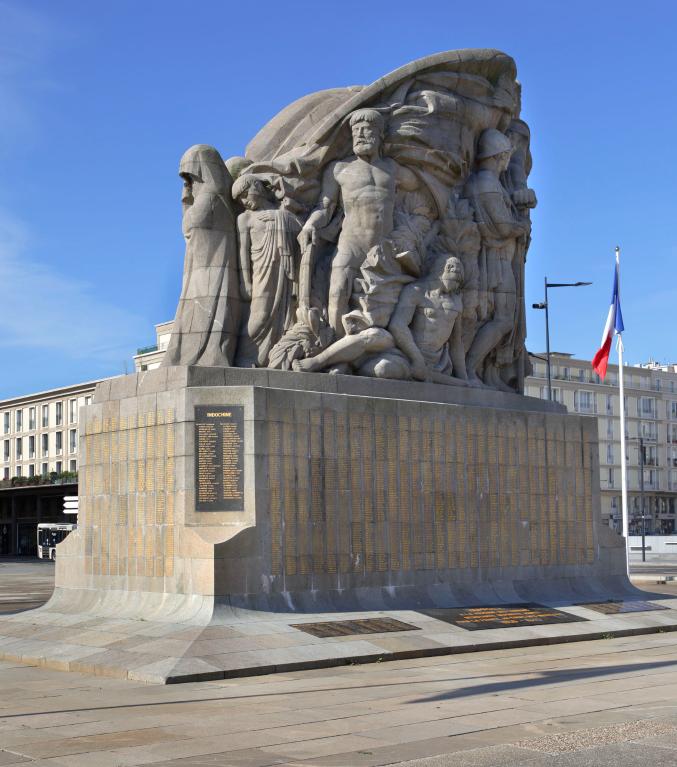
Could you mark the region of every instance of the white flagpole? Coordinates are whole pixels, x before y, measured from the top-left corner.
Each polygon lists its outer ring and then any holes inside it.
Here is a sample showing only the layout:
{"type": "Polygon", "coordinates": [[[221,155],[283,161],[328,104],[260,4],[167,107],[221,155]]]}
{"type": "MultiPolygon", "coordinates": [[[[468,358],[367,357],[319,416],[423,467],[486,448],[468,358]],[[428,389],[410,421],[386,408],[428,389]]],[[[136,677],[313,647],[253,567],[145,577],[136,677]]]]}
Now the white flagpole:
{"type": "MultiPolygon", "coordinates": [[[[626,441],[625,422],[624,376],[623,365],[623,349],[622,334],[617,334],[617,342],[619,373],[620,421],[621,441],[621,480],[622,502],[622,518],[623,534],[625,541],[627,570],[629,575],[629,521],[628,514],[627,481],[626,441]]],[[[615,249],[616,265],[618,277],[618,290],[620,296],[620,249],[617,245],[615,249]]]]}

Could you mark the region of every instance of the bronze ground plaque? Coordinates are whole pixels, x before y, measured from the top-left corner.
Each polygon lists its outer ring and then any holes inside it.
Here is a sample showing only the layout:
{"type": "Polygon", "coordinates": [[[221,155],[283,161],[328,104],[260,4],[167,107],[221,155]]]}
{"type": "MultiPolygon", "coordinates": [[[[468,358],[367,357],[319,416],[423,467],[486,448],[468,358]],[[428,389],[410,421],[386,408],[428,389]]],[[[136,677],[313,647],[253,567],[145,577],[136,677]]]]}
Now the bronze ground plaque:
{"type": "Polygon", "coordinates": [[[420,613],[471,631],[475,630],[529,626],[574,622],[586,620],[577,616],[571,615],[549,607],[533,603],[523,604],[440,609],[417,610],[420,613]]]}
{"type": "Polygon", "coordinates": [[[420,628],[391,618],[374,618],[372,619],[363,619],[317,623],[291,624],[293,627],[319,638],[325,638],[349,635],[385,633],[415,630],[420,630],[420,628]]]}
{"type": "Polygon", "coordinates": [[[581,603],[577,605],[607,615],[615,615],[619,614],[660,610],[668,609],[667,607],[639,600],[610,600],[600,603],[581,603]]]}

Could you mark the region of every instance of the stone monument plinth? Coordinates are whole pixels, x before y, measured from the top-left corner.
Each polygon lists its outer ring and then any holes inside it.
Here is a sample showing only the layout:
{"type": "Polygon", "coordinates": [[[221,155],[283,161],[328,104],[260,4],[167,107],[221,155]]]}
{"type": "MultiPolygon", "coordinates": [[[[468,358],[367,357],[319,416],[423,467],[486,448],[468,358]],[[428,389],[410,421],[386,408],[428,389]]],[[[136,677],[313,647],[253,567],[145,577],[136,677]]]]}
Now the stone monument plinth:
{"type": "Polygon", "coordinates": [[[618,537],[600,525],[596,420],[567,414],[560,405],[511,394],[402,382],[261,370],[175,367],[114,379],[100,385],[82,420],[79,527],[58,550],[56,600],[81,600],[83,609],[107,610],[109,600],[118,614],[141,619],[216,614],[222,607],[278,612],[405,609],[477,602],[487,590],[534,597],[565,585],[584,592],[595,578],[624,576],[624,562],[618,537]]]}
{"type": "MultiPolygon", "coordinates": [[[[560,405],[522,396],[530,366],[526,346],[525,267],[536,195],[527,183],[532,164],[529,127],[521,116],[521,91],[514,60],[497,50],[446,51],[406,65],[370,84],[313,93],[291,104],[260,130],[241,155],[224,160],[216,148],[198,143],[179,162],[185,259],[181,294],[162,368],[101,383],[80,418],[79,528],[58,547],[55,594],[45,608],[0,622],[0,656],[61,667],[166,682],[540,642],[608,635],[610,626],[579,602],[630,594],[622,539],[601,523],[596,419],[568,414],[560,405]],[[488,628],[468,633],[468,618],[454,624],[453,608],[512,606],[471,616],[488,628]]],[[[677,614],[618,624],[625,633],[677,626],[677,614]]]]}

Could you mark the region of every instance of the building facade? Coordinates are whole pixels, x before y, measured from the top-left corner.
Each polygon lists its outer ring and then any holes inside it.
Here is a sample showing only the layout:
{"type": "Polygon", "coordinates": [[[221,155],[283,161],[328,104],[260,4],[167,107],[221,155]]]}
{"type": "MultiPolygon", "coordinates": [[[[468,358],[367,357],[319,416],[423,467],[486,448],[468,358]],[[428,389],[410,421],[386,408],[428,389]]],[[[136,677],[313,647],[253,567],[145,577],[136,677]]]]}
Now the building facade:
{"type": "Polygon", "coordinates": [[[30,555],[36,552],[36,527],[39,522],[65,522],[74,521],[62,514],[63,495],[77,494],[78,448],[78,431],[79,409],[91,401],[97,381],[74,385],[0,401],[0,556],[30,555]]]}
{"type": "MultiPolygon", "coordinates": [[[[640,468],[640,436],[644,446],[644,523],[647,534],[674,534],[677,530],[677,365],[661,365],[651,362],[644,365],[624,367],[626,431],[626,460],[630,534],[640,534],[642,530],[642,500],[640,468]]],[[[621,530],[621,470],[620,397],[618,387],[618,365],[610,365],[604,383],[592,370],[590,361],[577,359],[568,354],[554,353],[550,355],[553,399],[565,405],[569,411],[597,417],[598,423],[602,508],[604,518],[617,530],[621,530]]],[[[525,394],[541,398],[548,398],[546,362],[544,355],[532,355],[533,375],[525,380],[525,394]]]]}
{"type": "Polygon", "coordinates": [[[141,372],[159,367],[161,363],[170,340],[173,323],[173,320],[155,325],[156,337],[156,344],[143,348],[139,348],[136,355],[134,356],[135,372],[141,372]]]}

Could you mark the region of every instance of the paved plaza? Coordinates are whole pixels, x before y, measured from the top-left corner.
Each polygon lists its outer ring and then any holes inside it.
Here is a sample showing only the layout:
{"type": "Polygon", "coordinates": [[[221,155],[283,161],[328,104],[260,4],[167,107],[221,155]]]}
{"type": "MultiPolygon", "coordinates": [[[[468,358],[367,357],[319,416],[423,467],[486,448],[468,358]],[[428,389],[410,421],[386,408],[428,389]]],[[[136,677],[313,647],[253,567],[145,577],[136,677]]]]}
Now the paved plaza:
{"type": "MultiPolygon", "coordinates": [[[[166,767],[308,765],[319,767],[363,767],[396,764],[424,767],[460,766],[561,765],[677,765],[677,633],[651,635],[307,671],[229,680],[161,686],[0,662],[0,765],[103,767],[152,764],[166,767]]],[[[46,563],[8,563],[0,561],[0,611],[15,611],[25,596],[25,609],[49,595],[52,566],[46,563]]],[[[650,587],[653,593],[677,594],[676,583],[650,587]]]]}

